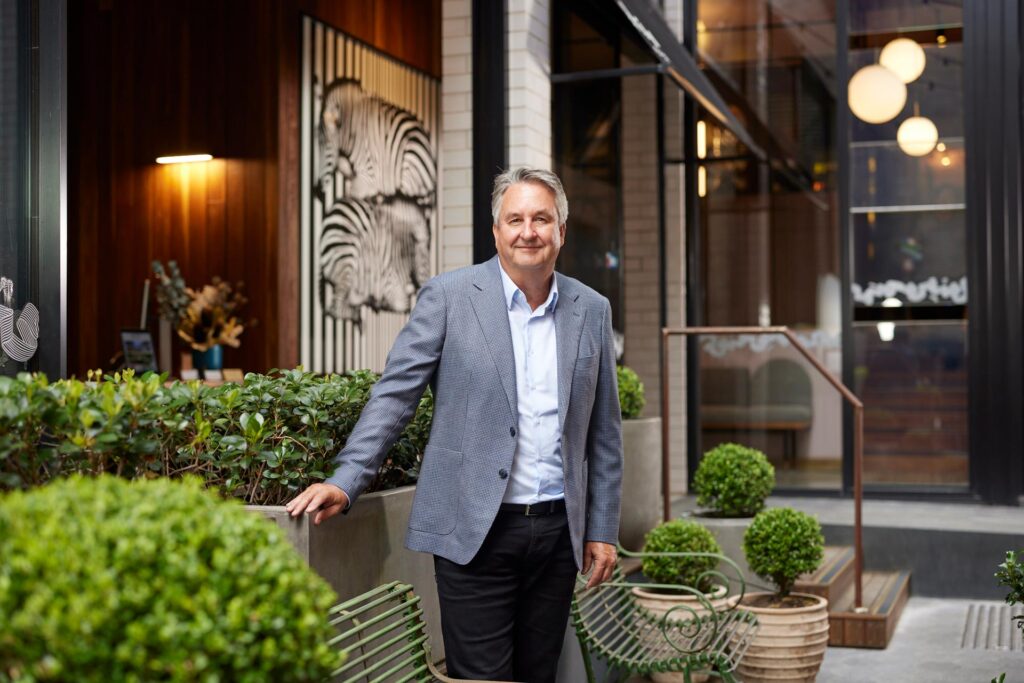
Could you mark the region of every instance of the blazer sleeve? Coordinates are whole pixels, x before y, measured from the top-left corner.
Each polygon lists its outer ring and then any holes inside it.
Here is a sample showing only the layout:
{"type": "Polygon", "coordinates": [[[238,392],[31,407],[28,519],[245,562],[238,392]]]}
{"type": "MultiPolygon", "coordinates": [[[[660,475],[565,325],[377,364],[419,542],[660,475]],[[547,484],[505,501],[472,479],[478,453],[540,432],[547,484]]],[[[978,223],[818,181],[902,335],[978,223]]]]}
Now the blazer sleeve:
{"type": "Polygon", "coordinates": [[[343,489],[352,504],[375,477],[385,456],[414,414],[426,386],[433,376],[440,358],[446,331],[446,302],[442,285],[434,278],[421,288],[409,321],[400,332],[388,355],[384,370],[344,447],[335,458],[336,470],[324,481],[343,489]]]}
{"type": "Polygon", "coordinates": [[[623,461],[621,427],[621,413],[618,395],[616,361],[610,304],[605,299],[601,335],[601,347],[595,399],[587,435],[588,474],[587,525],[584,540],[616,544],[618,540],[622,470],[623,461]]]}

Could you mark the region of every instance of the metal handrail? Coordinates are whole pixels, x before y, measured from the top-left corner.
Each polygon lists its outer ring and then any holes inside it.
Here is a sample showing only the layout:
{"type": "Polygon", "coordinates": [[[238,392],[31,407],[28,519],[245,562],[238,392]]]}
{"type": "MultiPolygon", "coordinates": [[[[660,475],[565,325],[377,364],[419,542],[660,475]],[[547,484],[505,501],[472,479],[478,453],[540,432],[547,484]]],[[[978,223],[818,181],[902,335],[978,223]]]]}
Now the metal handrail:
{"type": "Polygon", "coordinates": [[[853,479],[854,519],[855,608],[862,608],[863,545],[862,540],[862,486],[864,406],[854,393],[824,367],[799,340],[787,326],[759,327],[694,327],[662,328],[662,384],[661,388],[662,442],[662,478],[663,514],[665,522],[671,518],[670,467],[670,430],[669,423],[670,409],[669,372],[670,356],[668,349],[669,337],[695,335],[782,334],[832,386],[836,388],[845,400],[852,405],[854,413],[853,479]]]}

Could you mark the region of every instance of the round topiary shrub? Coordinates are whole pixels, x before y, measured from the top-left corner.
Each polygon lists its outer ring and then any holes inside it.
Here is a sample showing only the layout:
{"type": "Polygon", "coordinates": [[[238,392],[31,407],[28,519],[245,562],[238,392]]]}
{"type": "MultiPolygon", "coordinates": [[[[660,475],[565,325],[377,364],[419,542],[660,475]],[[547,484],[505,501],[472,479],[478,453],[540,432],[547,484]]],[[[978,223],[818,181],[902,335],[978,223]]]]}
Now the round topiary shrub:
{"type": "Polygon", "coordinates": [[[725,517],[748,517],[756,514],[763,509],[765,500],[775,485],[775,471],[763,453],[755,449],[732,443],[726,443],[716,447],[703,456],[694,475],[693,486],[698,495],[698,505],[709,508],[717,515],[725,517]]]}
{"type": "Polygon", "coordinates": [[[816,570],[823,559],[824,540],[820,525],[815,518],[805,513],[788,508],[777,508],[764,511],[756,516],[744,535],[743,550],[751,570],[761,578],[771,581],[777,588],[776,597],[783,598],[788,596],[796,579],[801,575],[816,570]]]}
{"type": "MultiPolygon", "coordinates": [[[[646,534],[643,552],[648,553],[688,552],[721,554],[721,550],[715,538],[709,530],[695,521],[677,519],[660,524],[646,534]]],[[[711,576],[701,576],[717,567],[717,559],[712,557],[644,557],[642,564],[642,572],[652,583],[684,585],[706,592],[712,588],[711,576]]]]}
{"type": "Polygon", "coordinates": [[[266,520],[203,489],[197,480],[171,481],[164,479],[129,481],[107,476],[96,478],[71,477],[28,492],[13,492],[0,499],[0,680],[25,681],[323,681],[342,659],[327,643],[333,632],[326,615],[335,597],[330,588],[295,553],[280,530],[266,520]]]}
{"type": "Polygon", "coordinates": [[[618,392],[622,419],[633,419],[639,417],[646,404],[644,393],[644,386],[636,372],[626,366],[617,366],[618,392]]]}

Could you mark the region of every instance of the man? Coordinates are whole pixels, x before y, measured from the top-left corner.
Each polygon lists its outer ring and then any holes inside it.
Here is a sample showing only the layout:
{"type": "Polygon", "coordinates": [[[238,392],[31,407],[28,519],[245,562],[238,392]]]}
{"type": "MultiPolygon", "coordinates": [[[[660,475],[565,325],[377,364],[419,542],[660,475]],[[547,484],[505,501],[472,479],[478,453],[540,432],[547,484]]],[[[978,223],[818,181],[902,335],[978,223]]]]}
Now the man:
{"type": "Polygon", "coordinates": [[[565,235],[568,205],[560,180],[550,171],[515,168],[496,177],[492,197],[493,231],[498,256],[485,263],[443,274],[424,284],[409,320],[389,354],[385,370],[337,462],[337,469],[325,483],[312,485],[287,505],[292,515],[315,512],[314,524],[346,509],[374,478],[380,463],[412,415],[428,381],[434,389],[433,427],[423,460],[407,534],[406,547],[434,554],[448,669],[450,676],[483,680],[554,681],[577,570],[589,575],[589,587],[608,579],[615,562],[621,478],[621,431],[610,306],[606,299],[579,282],[553,271],[565,235]]]}

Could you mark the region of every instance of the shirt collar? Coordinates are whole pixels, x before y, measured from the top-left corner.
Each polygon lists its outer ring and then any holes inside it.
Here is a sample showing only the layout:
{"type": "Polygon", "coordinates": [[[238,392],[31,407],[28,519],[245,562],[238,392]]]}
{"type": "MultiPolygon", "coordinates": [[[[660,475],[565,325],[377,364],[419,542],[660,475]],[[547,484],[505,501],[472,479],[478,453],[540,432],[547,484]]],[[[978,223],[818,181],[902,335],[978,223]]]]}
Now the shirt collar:
{"type": "MultiPolygon", "coordinates": [[[[517,294],[525,303],[525,296],[506,272],[499,262],[498,266],[501,278],[506,305],[507,310],[512,310],[517,294]]],[[[553,312],[556,306],[558,298],[557,276],[553,276],[551,286],[548,297],[544,305],[546,308],[546,312],[553,312]]]]}

